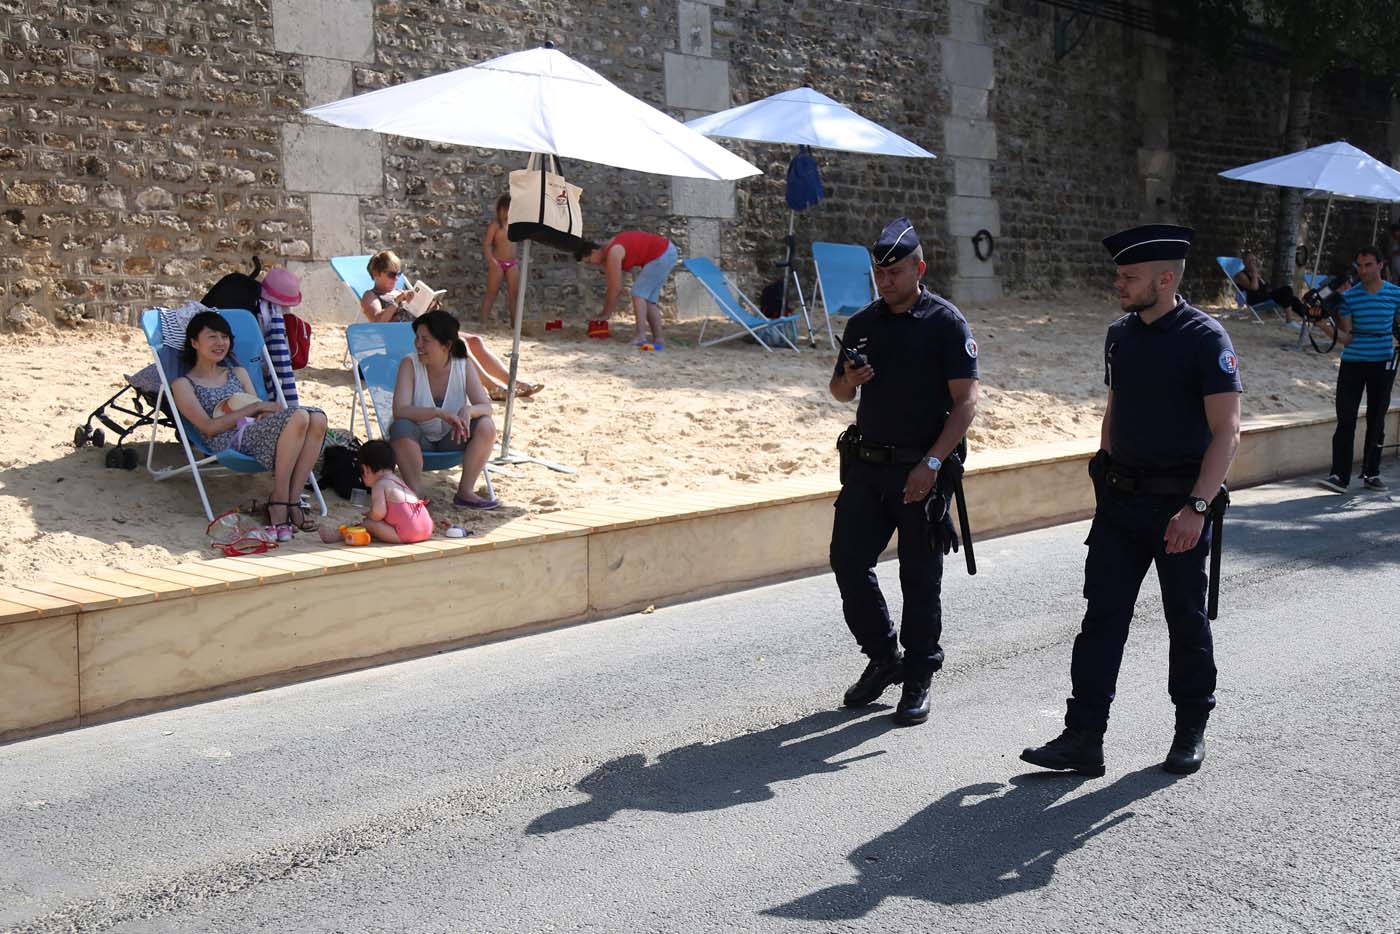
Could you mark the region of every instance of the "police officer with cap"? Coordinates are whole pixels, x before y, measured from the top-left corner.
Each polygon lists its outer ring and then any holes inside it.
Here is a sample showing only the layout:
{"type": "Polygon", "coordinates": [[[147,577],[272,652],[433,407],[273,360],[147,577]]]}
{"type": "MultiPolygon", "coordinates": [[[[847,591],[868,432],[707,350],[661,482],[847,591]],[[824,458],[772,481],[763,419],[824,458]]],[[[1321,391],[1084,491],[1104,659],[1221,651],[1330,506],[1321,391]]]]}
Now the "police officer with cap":
{"type": "Polygon", "coordinates": [[[901,725],[921,724],[928,719],[930,677],[942,666],[940,597],[943,557],[953,533],[938,526],[932,539],[924,505],[938,485],[940,470],[954,452],[975,416],[978,390],[977,345],[960,310],[921,285],[926,268],[918,235],[909,219],[902,216],[885,227],[871,250],[879,298],[850,319],[829,388],[836,400],[849,403],[859,395],[855,431],[844,434],[842,488],[836,502],[830,559],[842,598],[845,621],[869,661],[861,677],[845,692],[844,705],[857,708],[874,702],[892,683],[905,685],[894,718],[901,725]],[[898,638],[873,568],[896,529],[904,614],[898,638]]]}
{"type": "Polygon", "coordinates": [[[1148,568],[1155,563],[1170,640],[1168,690],[1175,707],[1175,735],[1162,768],[1181,775],[1198,771],[1205,756],[1204,730],[1215,701],[1216,672],[1207,607],[1207,560],[1211,538],[1208,517],[1224,506],[1223,482],[1239,443],[1241,386],[1238,361],[1227,333],[1216,320],[1190,305],[1177,293],[1193,234],[1191,228],[1151,224],[1118,233],[1102,241],[1118,266],[1115,288],[1125,315],[1110,326],[1105,343],[1105,380],[1109,388],[1098,453],[1090,464],[1098,504],[1089,534],[1084,593],[1089,605],[1073,647],[1071,689],[1063,734],[1042,747],[1025,749],[1020,758],[1041,767],[1100,777],[1105,772],[1102,743],[1135,601],[1148,568]]]}

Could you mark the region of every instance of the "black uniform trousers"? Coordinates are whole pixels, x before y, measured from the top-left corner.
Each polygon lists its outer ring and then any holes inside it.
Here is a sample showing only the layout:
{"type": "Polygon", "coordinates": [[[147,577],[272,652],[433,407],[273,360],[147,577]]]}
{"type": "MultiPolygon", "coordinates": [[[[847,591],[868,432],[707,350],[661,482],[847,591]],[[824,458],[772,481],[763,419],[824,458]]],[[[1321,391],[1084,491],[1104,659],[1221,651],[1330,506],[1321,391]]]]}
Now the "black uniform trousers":
{"type": "Polygon", "coordinates": [[[1163,538],[1168,522],[1184,503],[1183,496],[1131,495],[1103,486],[1088,540],[1084,593],[1089,606],[1074,645],[1071,671],[1073,694],[1068,703],[1065,726],[1100,734],[1105,730],[1134,606],[1143,580],[1150,566],[1156,565],[1170,641],[1168,687],[1179,727],[1203,726],[1215,703],[1216,672],[1207,607],[1207,563],[1211,533],[1208,520],[1196,547],[1189,552],[1167,555],[1163,538]]]}
{"type": "Polygon", "coordinates": [[[1386,362],[1340,361],[1336,393],[1337,424],[1333,440],[1332,471],[1345,482],[1349,479],[1353,463],[1354,440],[1360,402],[1364,393],[1367,403],[1366,429],[1361,472],[1363,476],[1373,477],[1379,474],[1384,432],[1385,414],[1389,406],[1396,371],[1386,362]]]}
{"type": "Polygon", "coordinates": [[[903,504],[903,489],[911,465],[874,465],[856,461],[849,465],[847,478],[836,501],[830,560],[841,595],[845,620],[864,654],[874,659],[889,657],[902,643],[905,653],[905,676],[926,677],[941,668],[944,656],[940,646],[942,553],[931,546],[922,502],[903,504]],[[904,612],[898,637],[873,569],[895,530],[899,530],[897,551],[904,612]]]}

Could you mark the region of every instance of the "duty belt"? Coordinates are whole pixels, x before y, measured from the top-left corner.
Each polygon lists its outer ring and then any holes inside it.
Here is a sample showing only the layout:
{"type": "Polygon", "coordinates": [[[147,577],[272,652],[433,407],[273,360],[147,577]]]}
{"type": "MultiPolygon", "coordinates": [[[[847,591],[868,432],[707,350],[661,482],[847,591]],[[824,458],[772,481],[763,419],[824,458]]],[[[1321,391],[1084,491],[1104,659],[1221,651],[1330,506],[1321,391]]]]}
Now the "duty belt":
{"type": "Polygon", "coordinates": [[[856,447],[856,457],[863,462],[884,465],[911,465],[924,460],[927,455],[925,449],[878,444],[862,441],[856,447]]]}
{"type": "Polygon", "coordinates": [[[1134,495],[1176,495],[1185,496],[1191,493],[1195,483],[1194,477],[1178,476],[1138,476],[1128,474],[1110,466],[1105,478],[1109,486],[1118,492],[1134,495]]]}

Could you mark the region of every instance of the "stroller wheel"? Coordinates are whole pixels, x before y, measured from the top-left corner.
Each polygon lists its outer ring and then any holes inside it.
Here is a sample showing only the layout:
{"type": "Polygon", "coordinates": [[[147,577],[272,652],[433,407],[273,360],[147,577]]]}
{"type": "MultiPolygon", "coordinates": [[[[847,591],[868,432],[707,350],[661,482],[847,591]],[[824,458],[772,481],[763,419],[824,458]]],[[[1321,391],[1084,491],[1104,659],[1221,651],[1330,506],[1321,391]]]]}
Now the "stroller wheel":
{"type": "Polygon", "coordinates": [[[123,448],[114,448],[106,451],[104,458],[104,464],[107,469],[115,469],[121,466],[121,456],[123,452],[123,448]]]}
{"type": "Polygon", "coordinates": [[[89,439],[90,429],[85,425],[76,427],[73,437],[73,443],[76,449],[84,446],[89,439]]]}
{"type": "Polygon", "coordinates": [[[100,428],[93,430],[91,437],[91,442],[95,447],[102,448],[105,444],[105,432],[100,428]]]}
{"type": "Polygon", "coordinates": [[[121,452],[121,468],[127,470],[134,470],[138,465],[138,455],[136,451],[130,448],[118,448],[121,452]]]}

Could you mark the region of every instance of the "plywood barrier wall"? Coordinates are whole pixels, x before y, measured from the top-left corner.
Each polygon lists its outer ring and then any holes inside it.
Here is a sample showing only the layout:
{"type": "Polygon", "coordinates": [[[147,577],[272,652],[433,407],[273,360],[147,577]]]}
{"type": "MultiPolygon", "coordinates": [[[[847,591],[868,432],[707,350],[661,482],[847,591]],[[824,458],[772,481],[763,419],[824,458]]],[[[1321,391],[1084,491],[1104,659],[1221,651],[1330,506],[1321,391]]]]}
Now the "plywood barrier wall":
{"type": "MultiPolygon", "coordinates": [[[[219,560],[0,587],[0,742],[466,644],[474,639],[532,626],[606,617],[667,600],[687,599],[825,569],[837,479],[817,477],[679,495],[655,496],[514,520],[479,538],[219,560]]],[[[979,538],[1091,515],[1094,497],[1084,469],[1098,442],[1089,439],[974,455],[966,483],[972,527],[979,538]]],[[[1326,469],[1335,422],[1330,413],[1292,414],[1249,423],[1229,477],[1236,488],[1326,469]]],[[[1400,435],[1399,408],[1388,415],[1387,437],[1400,435]]]]}

